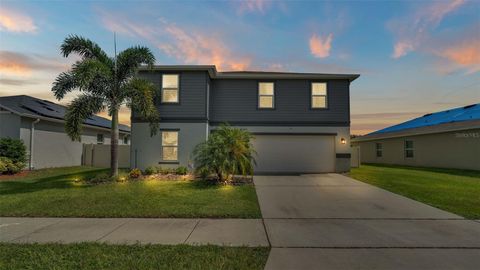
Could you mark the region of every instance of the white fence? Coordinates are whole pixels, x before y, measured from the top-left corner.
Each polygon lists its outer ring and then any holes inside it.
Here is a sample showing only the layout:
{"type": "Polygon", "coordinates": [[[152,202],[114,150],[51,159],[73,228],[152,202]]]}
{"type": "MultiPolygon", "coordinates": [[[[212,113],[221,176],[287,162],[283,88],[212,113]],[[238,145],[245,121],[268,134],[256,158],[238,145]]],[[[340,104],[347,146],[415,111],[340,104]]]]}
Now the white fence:
{"type": "Polygon", "coordinates": [[[351,149],[351,167],[356,168],[360,167],[361,162],[360,159],[360,147],[358,146],[352,146],[351,149]]]}

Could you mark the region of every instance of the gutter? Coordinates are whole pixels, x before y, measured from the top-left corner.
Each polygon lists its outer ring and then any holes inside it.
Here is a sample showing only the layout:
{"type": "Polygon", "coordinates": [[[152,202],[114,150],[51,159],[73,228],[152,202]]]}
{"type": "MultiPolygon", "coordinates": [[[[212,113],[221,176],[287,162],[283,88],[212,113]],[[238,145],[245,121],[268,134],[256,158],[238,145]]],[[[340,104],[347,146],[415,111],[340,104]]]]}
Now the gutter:
{"type": "Polygon", "coordinates": [[[29,169],[32,170],[33,170],[34,167],[33,164],[34,144],[34,139],[35,123],[36,125],[39,121],[40,123],[40,119],[36,119],[31,123],[30,134],[30,147],[29,164],[29,169]]]}

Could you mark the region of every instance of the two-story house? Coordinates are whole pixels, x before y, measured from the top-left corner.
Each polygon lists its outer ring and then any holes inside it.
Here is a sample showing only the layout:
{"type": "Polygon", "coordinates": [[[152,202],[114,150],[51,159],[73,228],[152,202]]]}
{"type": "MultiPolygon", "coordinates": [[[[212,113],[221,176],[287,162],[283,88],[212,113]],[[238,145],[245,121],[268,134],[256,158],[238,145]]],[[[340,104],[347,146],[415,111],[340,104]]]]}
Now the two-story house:
{"type": "Polygon", "coordinates": [[[156,104],[160,114],[160,132],[155,136],[151,136],[148,122],[133,113],[131,131],[131,166],[143,169],[149,166],[181,166],[194,167],[192,153],[195,146],[206,139],[213,130],[223,123],[249,130],[255,137],[253,144],[257,153],[255,174],[280,174],[341,172],[350,170],[350,122],[349,89],[350,83],[360,76],[355,74],[331,74],[246,71],[238,72],[217,72],[215,66],[202,66],[180,65],[178,66],[155,66],[153,70],[142,69],[138,72],[140,76],[153,82],[158,89],[156,104]]]}

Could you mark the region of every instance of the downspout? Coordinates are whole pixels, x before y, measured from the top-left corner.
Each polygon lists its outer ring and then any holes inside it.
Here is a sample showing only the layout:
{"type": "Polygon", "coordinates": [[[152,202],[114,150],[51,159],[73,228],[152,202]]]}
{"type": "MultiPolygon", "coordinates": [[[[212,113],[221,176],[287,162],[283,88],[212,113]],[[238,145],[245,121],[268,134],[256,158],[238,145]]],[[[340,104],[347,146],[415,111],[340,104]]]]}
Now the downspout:
{"type": "Polygon", "coordinates": [[[34,144],[34,139],[35,123],[36,125],[39,121],[40,123],[40,119],[37,119],[31,123],[30,134],[30,148],[29,165],[29,169],[32,170],[33,170],[33,162],[34,144]]]}

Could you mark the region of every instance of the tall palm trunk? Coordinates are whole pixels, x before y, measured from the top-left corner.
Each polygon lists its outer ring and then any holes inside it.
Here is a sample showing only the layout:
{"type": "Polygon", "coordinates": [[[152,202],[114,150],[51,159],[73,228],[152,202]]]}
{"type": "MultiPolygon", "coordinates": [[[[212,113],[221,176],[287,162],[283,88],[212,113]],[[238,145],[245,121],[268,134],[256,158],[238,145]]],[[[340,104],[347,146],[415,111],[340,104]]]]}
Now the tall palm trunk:
{"type": "Polygon", "coordinates": [[[111,136],[111,165],[110,163],[111,173],[110,171],[111,176],[118,176],[118,139],[119,139],[118,108],[116,108],[112,110],[112,115],[111,136]]]}

